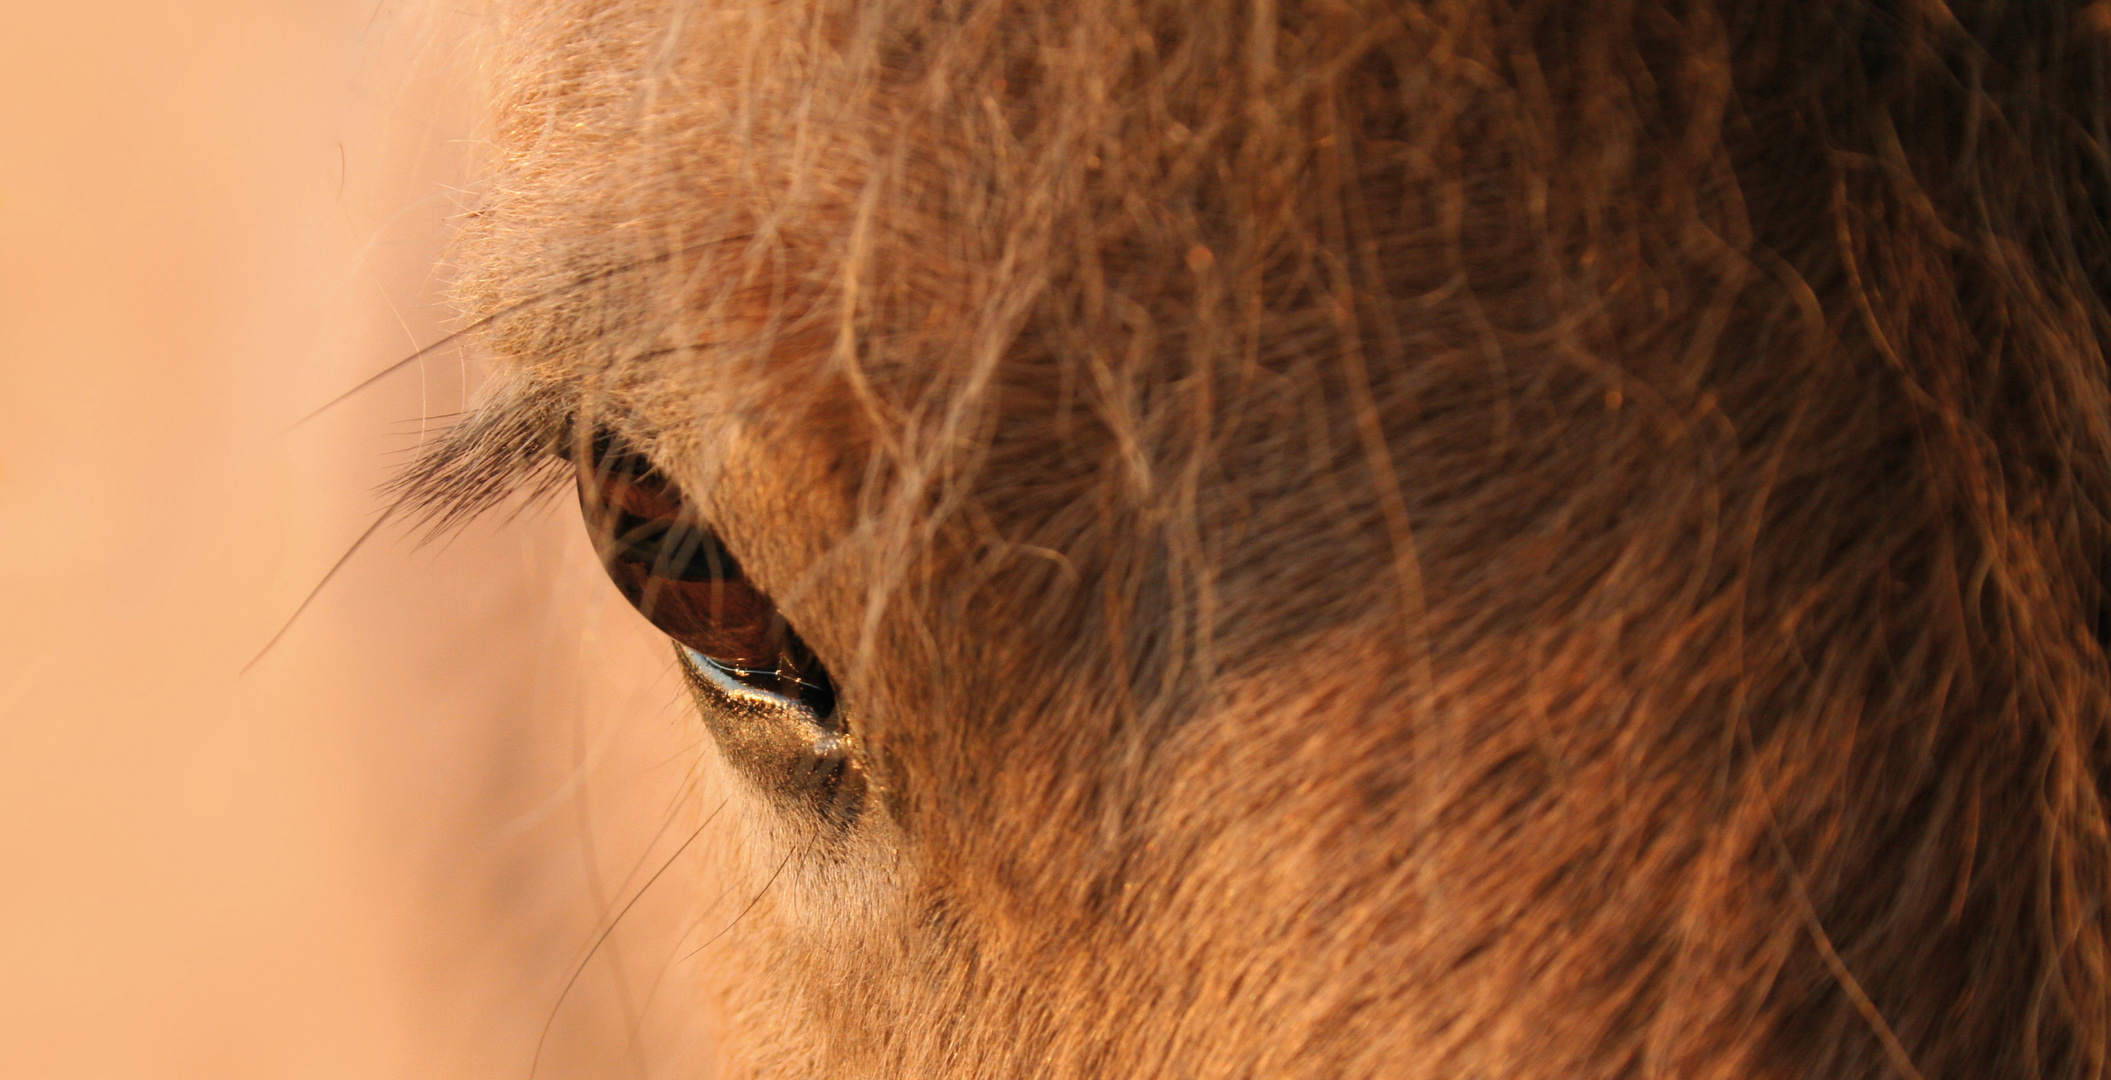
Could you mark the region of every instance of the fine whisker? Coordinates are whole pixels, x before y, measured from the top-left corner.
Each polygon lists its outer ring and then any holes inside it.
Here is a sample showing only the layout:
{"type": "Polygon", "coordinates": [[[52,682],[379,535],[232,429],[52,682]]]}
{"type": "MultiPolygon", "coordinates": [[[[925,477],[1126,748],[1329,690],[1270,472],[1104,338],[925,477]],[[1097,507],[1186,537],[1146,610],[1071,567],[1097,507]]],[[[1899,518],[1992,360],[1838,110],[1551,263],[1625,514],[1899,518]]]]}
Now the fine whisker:
{"type": "Polygon", "coordinates": [[[529,1080],[533,1080],[556,1018],[564,1002],[601,947],[631,910],[676,861],[686,852],[711,824],[728,803],[723,800],[660,866],[600,931],[582,958],[574,965],[550,1011],[541,1030],[531,1062],[529,1080]]]}
{"type": "Polygon", "coordinates": [[[690,960],[713,944],[741,922],[770,890],[795,856],[804,855],[814,845],[810,842],[805,848],[787,853],[771,876],[732,921],[702,944],[681,957],[682,962],[690,960]]]}
{"type": "Polygon", "coordinates": [[[584,288],[630,272],[665,263],[719,244],[748,238],[742,235],[685,246],[584,275],[571,281],[507,305],[489,314],[476,318],[468,324],[417,350],[362,380],[296,420],[283,429],[281,434],[290,433],[354,396],[435,352],[466,337],[544,302],[570,295],[584,288]]]}
{"type": "Polygon", "coordinates": [[[307,594],[294,611],[271,637],[237,673],[245,676],[280,642],[298,619],[313,603],[324,589],[362,548],[378,533],[382,526],[392,519],[402,504],[400,499],[383,511],[345,551],[307,594]]]}

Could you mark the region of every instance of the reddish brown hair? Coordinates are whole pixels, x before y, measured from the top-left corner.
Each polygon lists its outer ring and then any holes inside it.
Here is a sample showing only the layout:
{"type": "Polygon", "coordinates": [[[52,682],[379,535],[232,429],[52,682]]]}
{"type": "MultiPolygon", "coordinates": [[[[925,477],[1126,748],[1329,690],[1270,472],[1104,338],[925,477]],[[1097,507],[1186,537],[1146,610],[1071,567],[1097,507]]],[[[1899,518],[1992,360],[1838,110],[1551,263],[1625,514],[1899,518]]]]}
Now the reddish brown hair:
{"type": "Polygon", "coordinates": [[[620,429],[681,482],[840,677],[888,831],[861,854],[774,824],[742,842],[788,874],[716,951],[735,1073],[814,1076],[1748,1076],[2103,1077],[2111,1052],[2104,566],[2111,449],[2105,389],[2107,7],[2038,2],[1271,2],[1267,0],[820,0],[751,6],[564,0],[518,11],[496,47],[495,180],[464,242],[463,304],[514,374],[418,475],[423,489],[474,507],[575,430],[620,429]]]}

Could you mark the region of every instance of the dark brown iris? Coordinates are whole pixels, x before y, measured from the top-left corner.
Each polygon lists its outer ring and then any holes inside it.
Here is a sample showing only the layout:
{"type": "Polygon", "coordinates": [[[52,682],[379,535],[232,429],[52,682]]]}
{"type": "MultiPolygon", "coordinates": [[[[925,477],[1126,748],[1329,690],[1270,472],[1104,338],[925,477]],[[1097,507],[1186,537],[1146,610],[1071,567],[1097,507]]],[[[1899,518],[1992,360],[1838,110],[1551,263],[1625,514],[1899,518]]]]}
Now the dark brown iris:
{"type": "Polygon", "coordinates": [[[578,483],[582,509],[600,557],[617,587],[646,618],[692,653],[690,662],[705,662],[746,684],[799,701],[824,718],[834,705],[827,675],[768,598],[745,577],[737,561],[685,505],[679,490],[644,459],[608,439],[597,440],[591,460],[578,463],[578,483]]]}

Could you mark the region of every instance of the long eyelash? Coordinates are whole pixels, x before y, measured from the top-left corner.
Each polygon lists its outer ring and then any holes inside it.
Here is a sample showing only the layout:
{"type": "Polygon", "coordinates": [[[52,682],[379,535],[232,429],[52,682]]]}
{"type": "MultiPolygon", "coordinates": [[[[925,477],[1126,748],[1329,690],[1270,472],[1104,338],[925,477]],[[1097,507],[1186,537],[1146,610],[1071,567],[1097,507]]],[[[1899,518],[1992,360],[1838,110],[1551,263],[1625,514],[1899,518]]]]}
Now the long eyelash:
{"type": "Polygon", "coordinates": [[[435,537],[479,514],[518,490],[528,490],[530,506],[557,489],[565,479],[555,454],[571,424],[573,395],[566,386],[516,376],[487,393],[482,404],[382,489],[387,502],[381,513],[326,571],[268,641],[239,669],[245,675],[279,643],[346,564],[393,519],[424,523],[435,537]]]}
{"type": "MultiPolygon", "coordinates": [[[[382,489],[391,500],[389,513],[402,513],[428,530],[429,538],[444,534],[522,491],[524,509],[571,485],[570,461],[586,449],[578,420],[581,392],[575,383],[545,380],[517,372],[486,388],[479,403],[382,489]]],[[[650,350],[628,357],[633,363],[700,348],[689,345],[650,350]]]]}
{"type": "Polygon", "coordinates": [[[567,477],[556,454],[571,426],[573,395],[566,386],[517,376],[495,387],[470,415],[451,426],[445,436],[384,488],[386,507],[310,589],[301,602],[239,672],[246,675],[278,644],[342,569],[389,521],[409,519],[426,525],[435,537],[475,516],[518,490],[528,490],[530,505],[558,489],[567,477]]]}
{"type": "MultiPolygon", "coordinates": [[[[372,524],[344,552],[270,638],[240,670],[245,675],[271,651],[348,562],[388,521],[408,519],[427,526],[429,538],[446,533],[521,490],[529,493],[523,507],[535,505],[564,486],[563,451],[573,436],[577,389],[568,384],[516,374],[484,392],[480,405],[381,490],[388,504],[372,524]]],[[[289,432],[439,349],[520,312],[610,278],[660,264],[722,244],[753,239],[745,234],[694,244],[585,275],[502,308],[419,349],[354,385],[286,427],[289,432]]]]}
{"type": "Polygon", "coordinates": [[[483,401],[383,489],[394,510],[399,508],[434,535],[446,533],[519,491],[527,491],[531,503],[559,489],[569,479],[565,466],[578,393],[574,385],[515,374],[486,390],[483,401]]]}

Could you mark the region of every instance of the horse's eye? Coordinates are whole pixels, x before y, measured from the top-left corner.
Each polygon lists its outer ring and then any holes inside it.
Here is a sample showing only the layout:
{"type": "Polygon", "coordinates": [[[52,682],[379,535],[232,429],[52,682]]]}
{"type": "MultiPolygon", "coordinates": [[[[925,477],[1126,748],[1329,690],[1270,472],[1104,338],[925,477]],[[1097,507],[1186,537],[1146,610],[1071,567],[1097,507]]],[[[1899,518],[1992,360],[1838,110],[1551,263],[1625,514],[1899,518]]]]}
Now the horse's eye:
{"type": "Polygon", "coordinates": [[[606,438],[596,441],[592,456],[577,465],[581,507],[602,561],[617,587],[648,620],[683,646],[686,663],[708,666],[746,686],[798,702],[823,721],[833,712],[834,694],[826,672],[768,599],[743,574],[737,561],[685,505],[680,491],[639,455],[606,438]]]}

